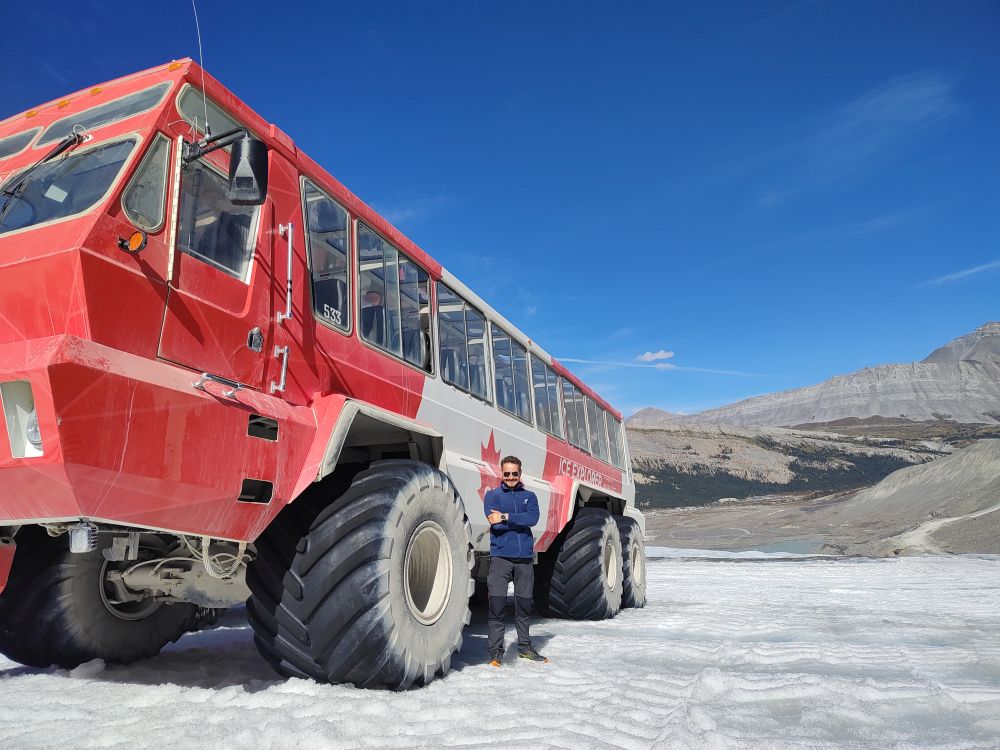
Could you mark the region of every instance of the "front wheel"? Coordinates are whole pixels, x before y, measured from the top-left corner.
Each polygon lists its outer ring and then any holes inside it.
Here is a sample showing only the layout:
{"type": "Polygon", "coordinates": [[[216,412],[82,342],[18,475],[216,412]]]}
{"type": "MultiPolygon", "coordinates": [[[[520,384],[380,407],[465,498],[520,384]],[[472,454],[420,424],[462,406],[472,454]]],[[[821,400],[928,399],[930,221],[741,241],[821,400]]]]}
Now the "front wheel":
{"type": "Polygon", "coordinates": [[[349,490],[312,519],[291,504],[257,541],[257,557],[247,573],[252,596],[248,608],[258,650],[282,674],[328,682],[397,689],[426,684],[449,671],[452,656],[462,645],[462,631],[470,619],[469,598],[473,590],[471,530],[461,498],[445,474],[430,466],[410,460],[381,461],[356,476],[349,490]]]}
{"type": "Polygon", "coordinates": [[[610,513],[600,508],[581,508],[557,548],[546,553],[541,562],[536,580],[536,601],[543,614],[574,620],[600,620],[614,617],[621,608],[623,587],[621,538],[618,529],[610,513]]]}

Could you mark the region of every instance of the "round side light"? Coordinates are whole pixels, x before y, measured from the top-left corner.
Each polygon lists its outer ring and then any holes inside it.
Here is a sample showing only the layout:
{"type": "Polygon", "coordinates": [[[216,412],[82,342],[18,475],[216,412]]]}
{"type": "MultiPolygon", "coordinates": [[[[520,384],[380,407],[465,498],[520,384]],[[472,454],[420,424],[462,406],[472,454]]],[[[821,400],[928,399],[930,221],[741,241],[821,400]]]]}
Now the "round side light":
{"type": "Polygon", "coordinates": [[[135,231],[130,235],[128,239],[118,238],[118,247],[123,250],[133,255],[137,254],[145,248],[148,238],[145,232],[139,231],[135,231]]]}

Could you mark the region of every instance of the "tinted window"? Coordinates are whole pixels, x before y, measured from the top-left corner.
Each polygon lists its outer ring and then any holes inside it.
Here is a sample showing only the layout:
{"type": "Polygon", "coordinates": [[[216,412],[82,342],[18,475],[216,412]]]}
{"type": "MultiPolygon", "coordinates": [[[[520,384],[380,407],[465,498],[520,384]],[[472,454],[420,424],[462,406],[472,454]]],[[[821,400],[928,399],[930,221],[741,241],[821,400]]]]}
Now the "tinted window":
{"type": "Polygon", "coordinates": [[[212,134],[220,134],[241,127],[236,120],[226,113],[210,99],[203,98],[202,91],[187,86],[182,92],[178,100],[178,108],[183,118],[202,133],[206,133],[205,122],[206,112],[207,110],[208,124],[212,134]]]}
{"type": "Polygon", "coordinates": [[[568,380],[563,380],[563,392],[564,408],[566,416],[567,436],[571,444],[586,451],[590,451],[587,428],[586,407],[583,394],[572,384],[568,380]]]}
{"type": "Polygon", "coordinates": [[[149,151],[143,159],[133,179],[124,193],[122,200],[122,207],[129,219],[136,225],[152,231],[159,229],[164,219],[165,196],[170,145],[166,138],[157,137],[149,151]]]}
{"type": "Polygon", "coordinates": [[[180,212],[177,246],[180,251],[195,257],[238,279],[245,280],[253,252],[258,206],[236,206],[227,198],[227,179],[213,170],[202,159],[190,163],[182,173],[180,212]]]}
{"type": "Polygon", "coordinates": [[[532,356],[531,361],[533,387],[535,399],[535,410],[536,420],[539,428],[557,437],[562,437],[562,426],[560,417],[558,379],[554,371],[537,357],[532,356]]]}
{"type": "Polygon", "coordinates": [[[0,195],[0,211],[3,215],[0,233],[35,225],[81,213],[91,208],[106,195],[135,146],[135,141],[131,139],[101,146],[83,152],[71,151],[68,156],[41,165],[30,174],[17,192],[17,197],[0,195]]]}
{"type": "Polygon", "coordinates": [[[346,211],[306,179],[303,183],[304,209],[307,227],[307,238],[314,310],[321,319],[330,325],[344,329],[349,327],[349,317],[348,216],[346,211]]]}
{"type": "Polygon", "coordinates": [[[605,412],[591,398],[586,398],[591,451],[595,456],[605,461],[608,461],[608,448],[606,427],[605,420],[605,412]]]}
{"type": "Polygon", "coordinates": [[[36,128],[31,130],[0,139],[0,159],[6,158],[22,151],[35,136],[39,132],[40,128],[36,128]]]}
{"type": "Polygon", "coordinates": [[[441,368],[443,378],[448,382],[485,400],[489,399],[488,365],[485,342],[486,324],[484,316],[444,284],[438,283],[438,308],[441,368]]]}
{"type": "Polygon", "coordinates": [[[619,468],[623,468],[623,452],[621,442],[621,423],[608,413],[607,420],[609,438],[610,458],[613,465],[619,468]]]}
{"type": "Polygon", "coordinates": [[[363,224],[358,224],[358,251],[360,294],[360,308],[359,327],[363,339],[425,370],[430,370],[429,297],[429,281],[426,272],[363,224]]]}
{"type": "Polygon", "coordinates": [[[512,339],[498,326],[491,324],[495,381],[498,406],[503,410],[527,422],[531,423],[531,409],[527,363],[527,353],[524,347],[512,339]]]}
{"type": "Polygon", "coordinates": [[[35,145],[37,147],[58,141],[71,134],[77,125],[86,130],[92,130],[151,109],[159,103],[171,85],[168,81],[147,89],[61,119],[49,126],[35,145]]]}

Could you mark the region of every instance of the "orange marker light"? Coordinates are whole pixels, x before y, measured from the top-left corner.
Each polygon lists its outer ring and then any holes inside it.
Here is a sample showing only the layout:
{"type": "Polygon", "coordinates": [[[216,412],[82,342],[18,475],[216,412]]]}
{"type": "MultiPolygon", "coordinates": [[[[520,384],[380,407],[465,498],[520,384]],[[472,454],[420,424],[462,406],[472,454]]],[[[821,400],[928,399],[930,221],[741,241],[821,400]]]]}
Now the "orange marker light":
{"type": "Polygon", "coordinates": [[[60,101],[59,101],[56,107],[60,109],[64,108],[70,104],[70,100],[65,99],[60,101]]]}
{"type": "Polygon", "coordinates": [[[178,69],[182,67],[182,64],[178,62],[172,62],[168,67],[168,71],[173,71],[178,69]]]}
{"type": "Polygon", "coordinates": [[[131,254],[137,254],[144,249],[147,243],[147,236],[145,232],[137,231],[130,235],[128,239],[118,238],[118,247],[123,250],[131,254]]]}
{"type": "Polygon", "coordinates": [[[30,110],[25,113],[26,118],[30,118],[34,117],[38,114],[37,110],[30,110]]]}
{"type": "Polygon", "coordinates": [[[96,95],[100,93],[103,89],[100,87],[95,87],[90,90],[90,95],[96,95]]]}

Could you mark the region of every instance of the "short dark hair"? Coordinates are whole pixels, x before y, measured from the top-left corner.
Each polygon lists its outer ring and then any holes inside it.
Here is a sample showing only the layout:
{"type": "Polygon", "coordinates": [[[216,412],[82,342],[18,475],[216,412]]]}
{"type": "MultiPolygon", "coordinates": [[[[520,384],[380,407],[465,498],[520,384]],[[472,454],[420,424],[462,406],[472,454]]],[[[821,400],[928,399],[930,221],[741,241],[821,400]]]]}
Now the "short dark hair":
{"type": "Polygon", "coordinates": [[[517,465],[519,470],[522,468],[522,464],[521,460],[517,457],[512,455],[508,455],[501,460],[500,465],[501,467],[506,464],[512,463],[517,465]]]}

